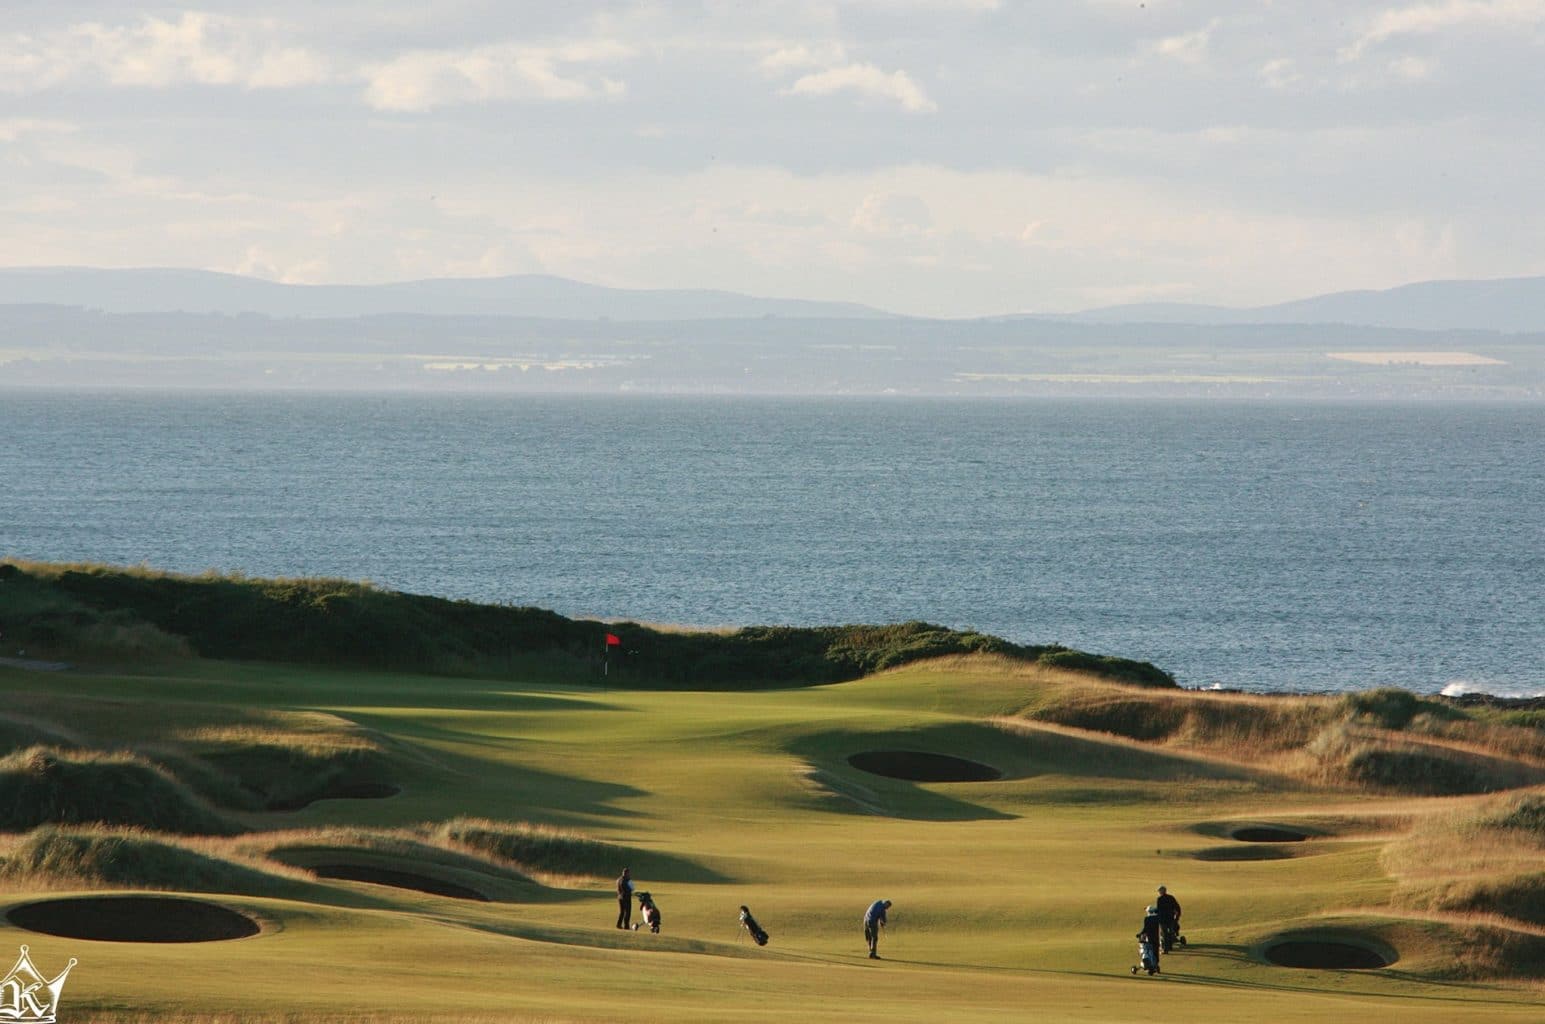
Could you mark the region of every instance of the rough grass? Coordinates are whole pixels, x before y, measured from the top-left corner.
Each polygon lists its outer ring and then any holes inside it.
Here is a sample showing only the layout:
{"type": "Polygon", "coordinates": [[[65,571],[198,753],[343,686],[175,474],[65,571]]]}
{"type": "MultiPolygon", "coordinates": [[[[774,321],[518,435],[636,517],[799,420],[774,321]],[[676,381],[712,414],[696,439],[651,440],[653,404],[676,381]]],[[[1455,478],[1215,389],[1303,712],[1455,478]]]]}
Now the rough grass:
{"type": "Polygon", "coordinates": [[[1334,711],[1312,698],[1276,698],[1239,694],[1220,694],[1192,691],[1163,692],[1139,691],[1094,684],[1066,686],[1051,690],[1044,701],[1027,709],[1026,716],[1066,726],[1116,735],[1144,742],[1194,748],[1245,759],[1264,753],[1298,749],[1334,718],[1334,711]]]}
{"type": "Polygon", "coordinates": [[[1424,910],[1479,914],[1545,927],[1545,791],[1534,790],[1482,801],[1459,810],[1428,816],[1410,836],[1386,848],[1382,860],[1387,870],[1402,880],[1396,903],[1424,910]]]}
{"type": "Polygon", "coordinates": [[[1455,954],[1448,962],[1435,964],[1429,973],[1431,977],[1442,980],[1471,981],[1488,981],[1502,978],[1536,980],[1545,978],[1545,936],[1483,923],[1456,928],[1458,939],[1449,946],[1455,954]]]}
{"type": "Polygon", "coordinates": [[[0,628],[4,634],[6,653],[24,649],[33,657],[64,655],[80,660],[127,658],[152,661],[188,657],[192,652],[185,640],[143,620],[128,609],[97,610],[54,585],[45,574],[35,574],[8,562],[0,565],[0,628]]]}
{"type": "Polygon", "coordinates": [[[1502,830],[1520,833],[1545,848],[1545,792],[1534,791],[1516,794],[1492,804],[1474,820],[1474,825],[1479,828],[1502,830]]]}
{"type": "Polygon", "coordinates": [[[610,632],[622,638],[607,683],[616,688],[760,689],[844,681],[916,661],[957,654],[995,654],[1149,686],[1174,687],[1174,679],[1151,664],[1069,650],[1056,645],[1024,647],[995,637],[920,622],[811,628],[753,627],[730,631],[666,632],[634,623],[575,621],[542,609],[486,605],[383,590],[369,584],[333,579],[251,579],[238,575],[190,576],[96,565],[7,562],[0,591],[0,626],[59,656],[76,654],[100,634],[147,656],[162,637],[203,657],[493,676],[515,670],[552,678],[599,675],[603,637],[610,632]]]}
{"type": "Polygon", "coordinates": [[[1417,905],[1432,909],[1461,913],[1483,914],[1515,920],[1545,928],[1545,870],[1532,873],[1491,880],[1483,879],[1444,883],[1430,889],[1423,899],[1413,900],[1417,905]]]}
{"type": "Polygon", "coordinates": [[[183,783],[161,767],[131,753],[106,753],[36,746],[0,758],[0,830],[25,831],[43,824],[100,824],[138,827],[176,833],[222,835],[240,832],[240,827],[220,815],[183,783]]]}
{"type": "Polygon", "coordinates": [[[250,837],[244,845],[247,850],[263,850],[270,859],[294,866],[304,866],[321,858],[350,853],[372,855],[403,868],[438,867],[482,873],[517,881],[526,881],[525,877],[505,863],[474,850],[445,842],[439,830],[431,826],[418,829],[370,829],[331,827],[273,832],[250,837]]]}
{"type": "Polygon", "coordinates": [[[292,810],[361,785],[392,783],[391,764],[381,751],[365,744],[320,750],[279,742],[235,744],[228,749],[206,751],[200,755],[204,761],[237,780],[242,788],[254,797],[259,807],[272,810],[292,810]]]}
{"type": "Polygon", "coordinates": [[[5,851],[0,867],[0,881],[17,890],[126,888],[270,895],[290,889],[296,873],[259,867],[236,857],[228,845],[171,838],[127,830],[44,826],[18,838],[5,851]]]}
{"type": "Polygon", "coordinates": [[[53,724],[12,715],[0,715],[0,755],[34,746],[69,746],[78,744],[77,738],[65,730],[53,724]]]}
{"type": "Polygon", "coordinates": [[[627,850],[594,840],[572,831],[523,822],[505,822],[479,818],[457,818],[432,827],[428,834],[438,842],[472,851],[514,864],[525,870],[548,875],[604,877],[614,874],[626,863],[627,850]]]}
{"type": "Polygon", "coordinates": [[[1024,717],[1185,750],[1287,773],[1317,785],[1366,791],[1435,795],[1491,792],[1545,781],[1545,742],[1531,731],[1499,722],[1474,720],[1464,710],[1398,690],[1386,689],[1333,697],[1304,697],[1145,691],[1088,683],[1048,689],[1021,712],[1024,717]]]}
{"type": "Polygon", "coordinates": [[[54,692],[18,694],[10,702],[23,713],[0,715],[0,754],[37,746],[80,752],[118,750],[118,759],[132,755],[180,782],[204,801],[231,811],[292,810],[321,798],[369,789],[386,792],[396,788],[398,774],[404,771],[404,745],[394,745],[390,753],[378,736],[339,716],[318,712],[216,710],[190,702],[163,703],[149,712],[120,700],[70,697],[54,692]],[[146,743],[148,719],[153,717],[155,741],[146,743]],[[69,730],[54,722],[70,719],[69,730]]]}

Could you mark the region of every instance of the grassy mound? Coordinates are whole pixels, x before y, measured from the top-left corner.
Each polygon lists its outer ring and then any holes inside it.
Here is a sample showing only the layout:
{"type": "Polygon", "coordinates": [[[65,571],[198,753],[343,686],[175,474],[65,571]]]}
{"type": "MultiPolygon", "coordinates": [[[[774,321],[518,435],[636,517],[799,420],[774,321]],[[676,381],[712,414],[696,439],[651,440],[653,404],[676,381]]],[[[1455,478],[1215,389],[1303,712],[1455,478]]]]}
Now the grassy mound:
{"type": "Polygon", "coordinates": [[[839,682],[916,661],[948,655],[986,653],[1066,668],[1147,686],[1174,687],[1174,678],[1150,664],[1049,646],[1022,647],[999,638],[917,622],[886,626],[754,627],[724,633],[664,631],[633,623],[611,624],[572,620],[543,609],[486,605],[397,592],[337,579],[258,579],[210,574],[192,577],[99,565],[8,564],[0,596],[0,628],[42,652],[80,657],[96,632],[143,633],[144,642],[170,654],[180,644],[204,657],[463,674],[581,676],[596,674],[605,633],[616,633],[623,640],[607,680],[616,687],[761,688],[839,682]]]}
{"type": "Polygon", "coordinates": [[[1310,697],[1199,693],[1194,691],[1150,692],[1092,684],[1046,690],[1020,713],[1026,718],[1183,749],[1262,767],[1333,787],[1421,795],[1453,795],[1491,792],[1545,782],[1545,737],[1513,725],[1476,719],[1467,710],[1391,688],[1339,696],[1310,697]]]}
{"type": "Polygon", "coordinates": [[[375,865],[355,863],[319,863],[310,866],[310,870],[320,878],[353,881],[415,891],[450,898],[489,903],[489,897],[469,886],[416,872],[375,865]]]}
{"type": "Polygon", "coordinates": [[[1271,698],[1233,694],[1140,692],[1098,687],[1084,687],[1053,692],[1044,703],[1026,710],[1029,717],[1065,726],[1116,735],[1137,741],[1203,748],[1219,752],[1288,749],[1305,744],[1336,717],[1333,709],[1306,698],[1271,698]]]}
{"type": "Polygon", "coordinates": [[[1529,792],[1515,795],[1497,803],[1475,819],[1475,827],[1511,831],[1530,838],[1545,847],[1545,792],[1529,792]]]}
{"type": "Polygon", "coordinates": [[[1492,880],[1467,881],[1444,886],[1428,903],[1431,908],[1454,912],[1493,915],[1545,927],[1545,871],[1492,880]]]}
{"type": "Polygon", "coordinates": [[[395,794],[398,790],[390,781],[391,767],[383,752],[363,744],[316,749],[284,742],[247,743],[201,753],[202,760],[237,780],[243,789],[254,796],[260,809],[280,811],[298,810],[320,799],[353,798],[378,798],[395,794]]]}
{"type": "Polygon", "coordinates": [[[37,746],[0,758],[0,830],[23,831],[45,824],[98,824],[139,827],[173,833],[217,835],[234,834],[242,829],[215,812],[183,783],[162,768],[133,754],[76,751],[37,746]]]}
{"type": "Polygon", "coordinates": [[[0,564],[0,626],[8,646],[41,654],[64,652],[81,659],[126,657],[151,660],[186,657],[191,653],[185,640],[170,634],[125,608],[105,610],[93,607],[55,585],[46,575],[34,575],[11,563],[0,564]]]}
{"type": "Polygon", "coordinates": [[[376,830],[335,828],[300,830],[255,837],[253,850],[262,849],[269,860],[325,878],[362,882],[481,902],[510,899],[523,900],[538,897],[541,888],[521,871],[495,857],[447,842],[443,831],[432,826],[417,830],[376,830]]]}
{"type": "Polygon", "coordinates": [[[33,830],[8,848],[0,865],[0,880],[14,888],[133,888],[270,895],[292,884],[289,880],[217,853],[168,839],[131,831],[48,827],[33,830]]]}
{"type": "Polygon", "coordinates": [[[1545,792],[1536,790],[1488,800],[1466,810],[1430,816],[1415,833],[1386,850],[1381,862],[1402,883],[1396,903],[1428,911],[1476,914],[1545,926],[1545,872],[1540,871],[1545,849],[1545,792]]]}
{"type": "Polygon", "coordinates": [[[0,755],[35,746],[72,746],[70,737],[66,736],[63,730],[49,724],[22,719],[12,716],[0,716],[0,755]]]}
{"type": "Polygon", "coordinates": [[[629,862],[630,851],[568,831],[524,822],[504,822],[478,818],[457,818],[432,827],[429,834],[436,841],[509,862],[527,870],[544,874],[601,877],[611,877],[629,862]]]}

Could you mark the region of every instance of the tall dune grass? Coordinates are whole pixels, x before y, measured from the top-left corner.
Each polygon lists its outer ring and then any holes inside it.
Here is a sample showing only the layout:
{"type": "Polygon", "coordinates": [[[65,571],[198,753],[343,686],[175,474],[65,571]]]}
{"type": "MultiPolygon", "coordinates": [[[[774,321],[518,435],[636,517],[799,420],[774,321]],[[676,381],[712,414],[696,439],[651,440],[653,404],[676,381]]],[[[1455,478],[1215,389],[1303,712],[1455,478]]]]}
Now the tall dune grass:
{"type": "Polygon", "coordinates": [[[1182,691],[1135,690],[1086,680],[1076,684],[1046,687],[1021,713],[1026,717],[1279,770],[1320,785],[1371,791],[1434,795],[1481,793],[1545,782],[1545,743],[1531,731],[1507,724],[1472,719],[1464,710],[1398,690],[1385,689],[1337,696],[1278,696],[1182,691]]]}
{"type": "Polygon", "coordinates": [[[238,833],[241,827],[223,817],[171,773],[137,755],[34,746],[0,758],[0,830],[22,831],[44,824],[100,824],[139,827],[174,833],[222,835],[238,833]]]}
{"type": "Polygon", "coordinates": [[[258,865],[235,854],[227,842],[158,836],[140,831],[108,828],[45,826],[19,837],[5,851],[0,866],[0,881],[16,889],[95,888],[121,888],[275,895],[302,875],[282,868],[258,865]]]}
{"type": "Polygon", "coordinates": [[[441,843],[473,851],[515,864],[526,870],[548,875],[604,877],[616,872],[625,861],[625,852],[614,846],[594,840],[572,831],[523,822],[509,822],[462,817],[432,827],[428,834],[441,843]]]}

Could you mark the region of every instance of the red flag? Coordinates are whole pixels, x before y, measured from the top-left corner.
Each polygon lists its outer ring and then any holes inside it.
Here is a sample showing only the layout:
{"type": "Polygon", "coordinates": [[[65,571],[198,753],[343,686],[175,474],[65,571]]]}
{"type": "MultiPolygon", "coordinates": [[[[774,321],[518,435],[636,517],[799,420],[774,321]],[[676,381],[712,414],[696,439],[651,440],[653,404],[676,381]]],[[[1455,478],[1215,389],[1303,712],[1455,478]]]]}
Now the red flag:
{"type": "Polygon", "coordinates": [[[605,639],[605,645],[608,647],[621,645],[621,641],[619,637],[613,634],[607,633],[605,639]]]}

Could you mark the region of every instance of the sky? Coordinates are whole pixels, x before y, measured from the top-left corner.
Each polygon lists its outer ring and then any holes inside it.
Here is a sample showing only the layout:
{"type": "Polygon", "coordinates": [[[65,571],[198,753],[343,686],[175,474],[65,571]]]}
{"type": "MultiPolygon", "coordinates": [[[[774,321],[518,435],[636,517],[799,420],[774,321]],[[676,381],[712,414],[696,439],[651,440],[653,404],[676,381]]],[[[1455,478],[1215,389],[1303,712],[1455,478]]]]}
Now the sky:
{"type": "Polygon", "coordinates": [[[0,1],[0,266],[191,266],[299,283],[372,283],[433,277],[547,273],[620,288],[720,288],[760,295],[861,302],[908,314],[948,316],[1067,311],[1117,303],[1177,300],[1243,306],[1420,280],[1545,275],[1545,0],[1054,0],[705,0],[701,2],[314,0],[159,5],[100,0],[0,1]]]}

